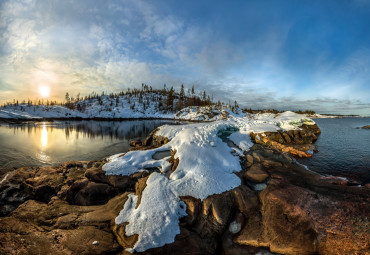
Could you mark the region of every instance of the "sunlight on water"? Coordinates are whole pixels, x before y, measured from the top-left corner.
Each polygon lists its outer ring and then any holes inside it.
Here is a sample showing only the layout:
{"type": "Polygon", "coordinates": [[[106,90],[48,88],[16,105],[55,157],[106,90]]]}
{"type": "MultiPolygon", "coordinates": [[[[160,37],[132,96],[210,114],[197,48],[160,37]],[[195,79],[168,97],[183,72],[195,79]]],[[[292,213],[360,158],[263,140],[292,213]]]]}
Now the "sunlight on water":
{"type": "Polygon", "coordinates": [[[41,144],[42,148],[45,148],[47,146],[48,140],[48,134],[47,129],[45,124],[43,124],[41,135],[41,144]]]}
{"type": "Polygon", "coordinates": [[[11,169],[12,167],[31,166],[51,165],[60,163],[71,160],[96,160],[111,155],[127,151],[129,147],[129,141],[133,139],[144,139],[153,130],[160,125],[174,123],[170,121],[158,120],[136,120],[134,121],[68,121],[38,122],[29,122],[18,124],[0,123],[0,169],[11,169]]]}

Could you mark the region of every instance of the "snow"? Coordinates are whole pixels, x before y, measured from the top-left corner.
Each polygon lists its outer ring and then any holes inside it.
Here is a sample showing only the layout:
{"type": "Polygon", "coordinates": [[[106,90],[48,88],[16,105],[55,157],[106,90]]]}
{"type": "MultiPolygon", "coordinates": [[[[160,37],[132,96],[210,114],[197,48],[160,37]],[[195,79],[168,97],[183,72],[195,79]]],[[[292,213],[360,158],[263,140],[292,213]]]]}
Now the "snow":
{"type": "Polygon", "coordinates": [[[141,252],[153,247],[159,247],[173,242],[176,235],[180,233],[180,229],[178,223],[178,219],[186,215],[186,206],[184,202],[182,202],[176,194],[172,192],[172,188],[169,184],[170,180],[163,175],[158,173],[152,173],[147,180],[147,185],[142,194],[141,202],[139,206],[140,209],[135,209],[139,198],[135,195],[129,195],[129,199],[125,204],[123,209],[115,220],[118,225],[124,222],[134,222],[134,224],[128,224],[125,229],[128,236],[139,233],[139,238],[134,248],[136,251],[141,252]]]}
{"type": "Polygon", "coordinates": [[[26,104],[12,105],[0,108],[0,118],[11,119],[26,119],[49,118],[103,118],[108,119],[131,118],[168,118],[173,119],[175,115],[173,112],[169,112],[159,109],[159,103],[158,99],[160,95],[153,93],[145,93],[142,98],[126,95],[119,97],[117,102],[115,98],[111,98],[108,96],[102,96],[101,105],[97,99],[91,99],[80,101],[74,104],[76,109],[72,110],[64,106],[56,105],[30,105],[26,104]],[[80,111],[77,110],[78,103],[84,109],[80,111]]]}
{"type": "MultiPolygon", "coordinates": [[[[312,120],[306,118],[306,116],[288,112],[280,114],[259,114],[253,115],[233,114],[229,112],[228,116],[220,118],[221,114],[208,119],[216,121],[173,126],[165,125],[160,127],[156,135],[170,138],[169,142],[159,148],[143,151],[131,151],[120,157],[114,156],[102,167],[107,175],[128,175],[147,169],[158,168],[161,172],[154,172],[149,176],[140,203],[137,207],[138,199],[137,195],[131,195],[116,219],[117,224],[128,222],[126,229],[126,235],[138,234],[139,237],[132,250],[141,252],[151,248],[159,247],[174,241],[175,237],[179,232],[179,219],[185,215],[186,205],[180,200],[180,196],[191,196],[202,200],[213,194],[219,194],[239,186],[241,182],[235,173],[241,170],[240,161],[233,148],[227,144],[227,139],[233,142],[239,151],[247,151],[253,144],[250,139],[249,132],[261,133],[267,131],[299,129],[299,124],[315,124],[312,120]],[[174,156],[180,160],[175,172],[170,173],[170,164],[167,157],[158,160],[152,159],[155,153],[168,150],[176,151],[174,156]]],[[[257,191],[265,188],[266,184],[256,187],[257,191]]],[[[192,118],[198,118],[199,116],[190,111],[192,118]]],[[[182,113],[180,117],[186,117],[186,113],[182,113]]]]}
{"type": "Polygon", "coordinates": [[[8,176],[9,176],[9,173],[7,173],[0,182],[0,184],[1,184],[6,181],[8,176]]]}
{"type": "Polygon", "coordinates": [[[235,221],[234,221],[230,223],[229,227],[229,231],[234,234],[238,233],[239,231],[240,233],[241,228],[241,224],[239,222],[235,221]]]}

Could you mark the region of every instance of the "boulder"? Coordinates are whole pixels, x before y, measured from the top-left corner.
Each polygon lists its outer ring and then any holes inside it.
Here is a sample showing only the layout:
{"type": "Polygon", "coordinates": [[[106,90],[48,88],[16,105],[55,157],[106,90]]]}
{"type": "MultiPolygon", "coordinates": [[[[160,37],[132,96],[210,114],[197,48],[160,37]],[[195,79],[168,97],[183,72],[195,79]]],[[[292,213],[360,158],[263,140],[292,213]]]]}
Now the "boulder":
{"type": "Polygon", "coordinates": [[[247,154],[245,158],[246,158],[245,165],[246,168],[252,166],[254,161],[253,162],[253,157],[249,154],[247,154]]]}
{"type": "Polygon", "coordinates": [[[104,204],[109,201],[109,199],[115,196],[116,192],[113,187],[109,185],[104,183],[100,183],[90,182],[87,179],[82,181],[76,182],[72,184],[70,188],[67,192],[67,196],[66,200],[71,204],[88,206],[89,205],[95,205],[104,204]]]}
{"type": "Polygon", "coordinates": [[[251,166],[245,174],[245,176],[246,180],[257,183],[262,183],[266,181],[269,176],[263,169],[261,164],[253,164],[255,165],[251,166]]]}

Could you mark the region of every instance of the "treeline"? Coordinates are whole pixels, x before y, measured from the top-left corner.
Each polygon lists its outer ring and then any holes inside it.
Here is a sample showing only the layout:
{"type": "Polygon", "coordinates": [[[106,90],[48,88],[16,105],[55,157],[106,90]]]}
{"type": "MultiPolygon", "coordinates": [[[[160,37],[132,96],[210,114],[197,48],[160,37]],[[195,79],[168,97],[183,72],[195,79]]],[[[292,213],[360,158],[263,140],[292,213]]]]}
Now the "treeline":
{"type": "MultiPolygon", "coordinates": [[[[284,112],[286,110],[269,109],[257,109],[245,108],[241,110],[244,112],[253,114],[262,113],[271,113],[275,114],[284,112]]],[[[306,111],[298,110],[294,110],[292,111],[298,114],[303,114],[312,115],[316,113],[315,111],[311,110],[304,110],[306,111]]]]}
{"type": "Polygon", "coordinates": [[[129,88],[118,93],[108,93],[103,92],[100,94],[94,92],[84,97],[80,97],[79,93],[75,98],[70,96],[68,91],[65,96],[65,100],[63,105],[72,110],[84,111],[87,103],[90,103],[95,100],[100,105],[104,104],[103,100],[108,100],[111,107],[119,107],[120,98],[126,98],[134,111],[135,106],[135,102],[131,99],[136,98],[138,103],[143,105],[145,111],[151,103],[155,103],[157,110],[164,111],[177,111],[188,106],[205,106],[214,104],[210,96],[204,90],[202,93],[196,94],[194,86],[186,91],[184,85],[181,85],[180,91],[175,91],[173,87],[167,88],[166,84],[164,84],[163,89],[154,89],[150,86],[143,83],[141,89],[135,88],[133,89],[129,88]]]}
{"type": "Polygon", "coordinates": [[[22,109],[25,105],[32,106],[40,105],[47,106],[52,106],[57,105],[64,106],[72,110],[77,110],[81,112],[85,112],[86,108],[93,103],[96,102],[100,105],[104,105],[108,104],[107,110],[112,110],[112,107],[122,107],[120,99],[123,98],[127,100],[133,110],[135,110],[136,103],[142,104],[144,110],[154,103],[156,110],[165,111],[178,111],[188,106],[198,106],[221,105],[221,102],[214,103],[212,97],[205,91],[200,92],[195,90],[195,85],[187,89],[182,84],[179,91],[176,91],[172,86],[168,88],[165,83],[162,89],[155,89],[146,84],[142,84],[140,89],[136,88],[123,90],[117,93],[109,93],[104,92],[100,93],[93,92],[85,96],[81,96],[79,92],[76,96],[71,95],[68,91],[65,95],[64,100],[60,102],[42,99],[33,101],[28,98],[27,103],[24,99],[20,104],[18,100],[14,100],[3,105],[1,107],[14,106],[21,106],[22,109]]]}
{"type": "MultiPolygon", "coordinates": [[[[148,107],[153,106],[155,111],[175,112],[189,106],[212,106],[217,109],[220,109],[224,106],[235,112],[239,112],[239,106],[237,102],[225,104],[219,100],[216,102],[213,101],[213,96],[204,91],[196,91],[195,86],[186,89],[183,84],[177,92],[172,86],[168,88],[165,83],[162,89],[155,89],[148,85],[143,83],[140,88],[129,88],[116,93],[108,93],[104,92],[100,93],[93,92],[85,96],[81,96],[79,92],[76,96],[66,93],[63,101],[50,100],[46,99],[32,100],[22,100],[19,104],[19,101],[14,99],[13,102],[7,102],[0,107],[14,106],[18,106],[22,112],[26,106],[53,106],[55,105],[64,106],[72,110],[76,110],[81,112],[85,112],[87,107],[96,102],[108,111],[112,111],[112,107],[123,107],[121,98],[127,100],[131,109],[135,111],[139,104],[144,112],[148,107]]],[[[279,113],[284,111],[273,109],[261,109],[243,108],[242,112],[255,114],[258,113],[279,113]]],[[[316,114],[311,110],[297,110],[296,113],[303,114],[316,114]]]]}

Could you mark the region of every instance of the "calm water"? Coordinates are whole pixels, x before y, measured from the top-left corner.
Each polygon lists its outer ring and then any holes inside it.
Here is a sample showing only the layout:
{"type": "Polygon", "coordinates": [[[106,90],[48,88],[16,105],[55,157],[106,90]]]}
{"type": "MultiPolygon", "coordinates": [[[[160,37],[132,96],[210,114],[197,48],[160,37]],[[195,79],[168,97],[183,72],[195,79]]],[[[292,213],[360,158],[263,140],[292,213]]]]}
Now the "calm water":
{"type": "Polygon", "coordinates": [[[129,147],[129,141],[136,138],[143,139],[153,130],[157,127],[164,124],[175,124],[175,121],[161,120],[134,120],[132,121],[65,121],[43,122],[29,122],[21,124],[14,124],[0,123],[0,173],[5,172],[14,167],[29,166],[52,165],[71,160],[93,160],[100,159],[107,156],[127,151],[129,147]]]}
{"type": "Polygon", "coordinates": [[[370,182],[370,130],[358,128],[366,125],[370,125],[370,118],[343,118],[339,119],[315,119],[315,121],[320,128],[322,132],[315,144],[319,152],[309,159],[300,160],[300,162],[308,166],[310,169],[320,173],[329,174],[351,178],[363,184],[370,182]]]}
{"type": "MultiPolygon", "coordinates": [[[[175,124],[175,121],[159,120],[136,120],[134,121],[65,121],[43,122],[30,122],[22,124],[12,124],[0,123],[0,173],[14,167],[29,166],[52,165],[71,160],[94,160],[125,151],[129,148],[129,141],[136,138],[143,139],[155,128],[164,124],[175,124]]],[[[322,132],[315,145],[319,151],[311,159],[298,160],[312,170],[321,173],[347,177],[363,183],[370,183],[370,130],[357,128],[370,124],[370,118],[344,118],[340,119],[319,119],[315,120],[322,132]]]]}

